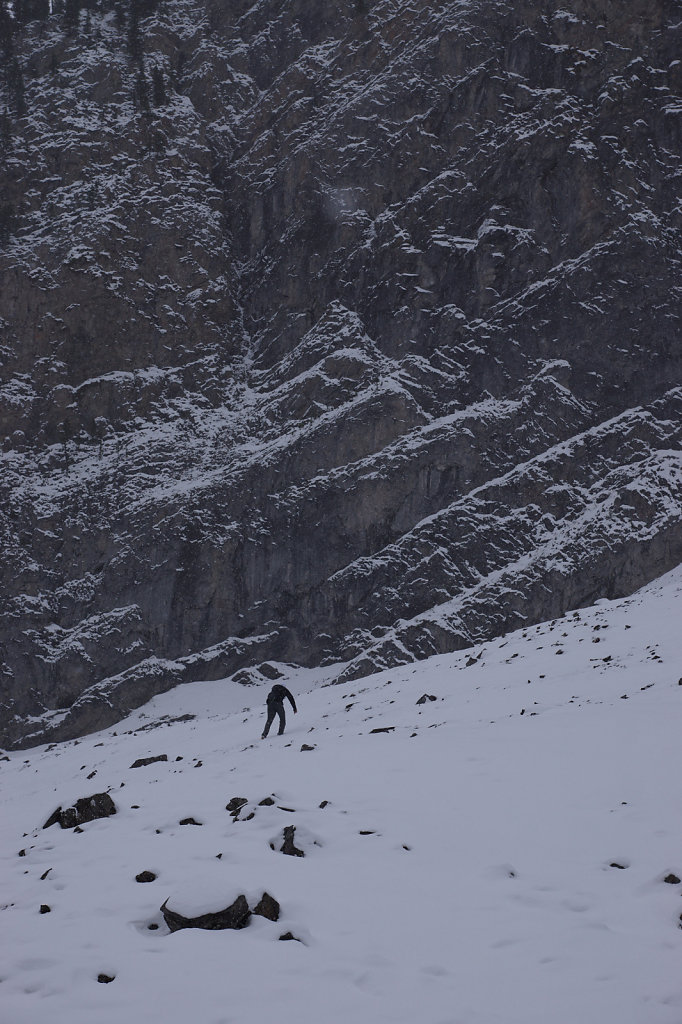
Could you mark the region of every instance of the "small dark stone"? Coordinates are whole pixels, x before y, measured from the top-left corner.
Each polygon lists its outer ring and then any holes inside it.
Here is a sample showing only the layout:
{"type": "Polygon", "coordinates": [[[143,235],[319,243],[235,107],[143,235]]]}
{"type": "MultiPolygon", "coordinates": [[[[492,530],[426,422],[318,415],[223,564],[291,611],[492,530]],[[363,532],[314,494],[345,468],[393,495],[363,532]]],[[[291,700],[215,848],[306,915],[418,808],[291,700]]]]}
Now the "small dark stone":
{"type": "Polygon", "coordinates": [[[199,826],[203,824],[199,822],[192,817],[188,817],[183,819],[178,823],[181,825],[192,825],[199,826]]]}
{"type": "Polygon", "coordinates": [[[259,806],[270,806],[274,805],[275,801],[272,797],[267,797],[265,798],[259,802],[259,806]]]}
{"type": "Polygon", "coordinates": [[[619,862],[613,862],[608,866],[618,869],[623,870],[627,869],[628,865],[617,863],[619,862]]]}
{"type": "Polygon", "coordinates": [[[329,803],[329,801],[328,800],[324,800],[319,804],[319,808],[322,809],[324,809],[329,803]]]}
{"type": "Polygon", "coordinates": [[[677,885],[680,884],[681,880],[676,874],[670,872],[663,880],[665,883],[677,885]]]}
{"type": "Polygon", "coordinates": [[[301,942],[301,940],[296,937],[289,931],[279,936],[279,941],[296,941],[301,942]]]}
{"type": "Polygon", "coordinates": [[[151,871],[145,870],[135,876],[136,882],[141,883],[147,883],[152,882],[157,879],[157,875],[151,871]]]}
{"type": "Polygon", "coordinates": [[[203,764],[201,760],[197,761],[193,767],[198,768],[203,766],[203,764]]]}
{"type": "Polygon", "coordinates": [[[388,733],[395,730],[395,727],[391,726],[392,727],[383,727],[377,728],[370,730],[370,734],[388,733]]]}
{"type": "Polygon", "coordinates": [[[248,924],[251,913],[244,895],[239,895],[232,905],[220,911],[207,913],[194,918],[188,918],[168,908],[166,900],[160,909],[171,932],[187,928],[196,928],[208,930],[241,929],[248,924]]]}
{"type": "Polygon", "coordinates": [[[359,833],[361,835],[371,835],[375,834],[375,830],[360,830],[359,833]]]}
{"type": "Polygon", "coordinates": [[[87,779],[90,780],[97,774],[97,770],[93,770],[89,775],[88,773],[87,779]]]}
{"type": "Polygon", "coordinates": [[[43,904],[40,907],[40,914],[46,914],[51,912],[51,909],[49,905],[43,904]]]}
{"type": "Polygon", "coordinates": [[[270,896],[268,893],[264,892],[259,902],[253,910],[253,914],[263,917],[271,921],[277,921],[280,914],[280,906],[277,900],[270,896]]]}
{"type": "Polygon", "coordinates": [[[466,663],[466,667],[471,667],[476,664],[476,659],[472,657],[469,657],[466,663]]]}
{"type": "Polygon", "coordinates": [[[248,803],[248,799],[240,797],[232,797],[226,806],[227,811],[234,815],[238,815],[242,807],[248,803]]]}
{"type": "Polygon", "coordinates": [[[311,751],[315,750],[315,746],[307,745],[309,744],[303,743],[300,749],[301,752],[307,751],[311,751]]]}
{"type": "Polygon", "coordinates": [[[101,972],[98,976],[97,981],[100,983],[107,984],[112,982],[115,980],[115,976],[110,976],[101,972]]]}
{"type": "Polygon", "coordinates": [[[159,926],[159,925],[155,923],[152,923],[148,925],[148,930],[158,930],[159,926]]]}
{"type": "Polygon", "coordinates": [[[45,880],[52,869],[53,868],[49,868],[40,876],[40,880],[45,880]]]}
{"type": "Polygon", "coordinates": [[[26,851],[25,849],[21,849],[18,854],[18,856],[23,857],[27,856],[26,855],[26,851]]]}
{"type": "Polygon", "coordinates": [[[74,833],[83,833],[84,830],[79,826],[76,826],[73,830],[74,833]]]}
{"type": "Polygon", "coordinates": [[[296,847],[294,843],[294,838],[296,827],[292,825],[284,827],[283,832],[283,844],[280,849],[281,852],[287,855],[299,857],[305,856],[304,852],[296,847]]]}
{"type": "Polygon", "coordinates": [[[130,767],[132,769],[142,767],[157,762],[167,761],[169,757],[165,754],[153,756],[136,760],[130,767]]]}
{"type": "Polygon", "coordinates": [[[429,701],[437,701],[437,696],[424,693],[416,702],[417,705],[422,705],[429,701]]]}

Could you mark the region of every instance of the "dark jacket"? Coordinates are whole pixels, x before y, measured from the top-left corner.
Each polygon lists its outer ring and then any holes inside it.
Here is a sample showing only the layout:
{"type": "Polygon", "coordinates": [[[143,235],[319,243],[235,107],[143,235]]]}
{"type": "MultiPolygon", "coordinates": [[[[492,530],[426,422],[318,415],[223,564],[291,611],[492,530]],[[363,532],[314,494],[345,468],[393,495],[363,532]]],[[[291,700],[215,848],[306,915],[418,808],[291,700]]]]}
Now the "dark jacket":
{"type": "Polygon", "coordinates": [[[282,706],[285,698],[289,700],[292,706],[294,712],[297,712],[295,701],[289,690],[284,686],[280,684],[275,684],[268,695],[266,702],[268,706],[282,706]]]}

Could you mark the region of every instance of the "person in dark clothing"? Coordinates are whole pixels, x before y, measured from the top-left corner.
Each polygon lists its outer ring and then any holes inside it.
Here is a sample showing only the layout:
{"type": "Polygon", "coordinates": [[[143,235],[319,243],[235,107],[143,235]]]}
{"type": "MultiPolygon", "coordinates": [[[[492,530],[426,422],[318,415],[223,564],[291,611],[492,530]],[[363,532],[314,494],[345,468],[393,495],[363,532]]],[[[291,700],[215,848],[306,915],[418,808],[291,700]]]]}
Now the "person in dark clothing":
{"type": "Polygon", "coordinates": [[[289,690],[284,686],[280,684],[275,684],[268,695],[267,700],[267,720],[261,738],[266,738],[275,716],[279,715],[279,726],[278,735],[282,735],[284,731],[286,722],[285,718],[284,703],[285,698],[289,700],[292,706],[294,714],[298,713],[295,701],[289,690]]]}

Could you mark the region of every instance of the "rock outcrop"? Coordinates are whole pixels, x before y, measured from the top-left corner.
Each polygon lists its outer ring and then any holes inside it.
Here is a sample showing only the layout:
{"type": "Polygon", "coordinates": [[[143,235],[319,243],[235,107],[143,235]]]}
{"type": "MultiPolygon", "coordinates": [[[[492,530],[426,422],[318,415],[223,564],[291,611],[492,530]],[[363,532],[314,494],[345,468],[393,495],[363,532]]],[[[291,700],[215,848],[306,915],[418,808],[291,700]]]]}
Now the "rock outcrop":
{"type": "Polygon", "coordinates": [[[0,742],[8,748],[73,737],[114,723],[135,706],[180,682],[246,673],[244,681],[277,678],[277,663],[329,664],[342,680],[480,640],[606,597],[628,594],[682,559],[682,215],[679,195],[682,101],[680,18],[667,0],[470,1],[342,0],[334,5],[168,0],[123,8],[98,0],[86,9],[7,4],[0,2],[0,358],[1,500],[0,742]]]}
{"type": "Polygon", "coordinates": [[[211,911],[192,917],[186,916],[168,907],[168,899],[164,902],[160,908],[166,923],[171,932],[188,928],[196,928],[208,930],[241,929],[248,925],[251,914],[245,895],[239,895],[231,905],[224,909],[215,912],[211,911]]]}
{"type": "Polygon", "coordinates": [[[111,816],[117,813],[116,805],[108,793],[99,793],[89,797],[77,800],[74,806],[63,809],[59,807],[48,819],[42,827],[46,829],[58,823],[62,829],[76,828],[83,824],[97,819],[111,816]]]}

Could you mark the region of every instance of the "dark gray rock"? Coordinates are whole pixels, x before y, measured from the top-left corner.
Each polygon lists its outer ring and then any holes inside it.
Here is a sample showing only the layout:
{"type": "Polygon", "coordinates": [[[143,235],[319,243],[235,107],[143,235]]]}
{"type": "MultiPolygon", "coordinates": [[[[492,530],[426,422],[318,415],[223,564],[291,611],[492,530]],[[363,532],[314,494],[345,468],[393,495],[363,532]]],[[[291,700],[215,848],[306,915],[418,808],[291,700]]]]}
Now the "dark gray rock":
{"type": "Polygon", "coordinates": [[[226,806],[226,809],[234,818],[238,817],[241,810],[248,802],[248,798],[238,797],[232,797],[226,806]]]}
{"type": "Polygon", "coordinates": [[[174,911],[167,906],[168,900],[164,902],[160,908],[167,925],[171,932],[188,928],[196,928],[209,930],[240,929],[247,927],[251,913],[244,895],[240,895],[230,906],[224,909],[191,918],[174,911]]]}
{"type": "Polygon", "coordinates": [[[169,757],[165,754],[138,759],[129,767],[132,769],[146,766],[153,763],[167,761],[169,757]]]}
{"type": "Polygon", "coordinates": [[[296,847],[294,839],[296,828],[295,826],[285,826],[283,830],[283,842],[279,852],[290,856],[301,857],[305,856],[304,851],[296,847]]]}
{"type": "Polygon", "coordinates": [[[102,793],[79,799],[74,806],[65,809],[59,808],[50,816],[43,826],[44,830],[59,822],[61,828],[66,829],[70,828],[79,829],[80,825],[93,820],[110,816],[117,813],[115,804],[110,796],[106,793],[102,793]]]}
{"type": "Polygon", "coordinates": [[[274,922],[278,920],[280,915],[280,903],[267,893],[264,892],[260,900],[253,910],[253,914],[265,917],[267,919],[274,922]]]}
{"type": "Polygon", "coordinates": [[[417,705],[422,705],[427,703],[427,701],[431,702],[437,700],[437,696],[428,694],[423,694],[416,702],[417,705]]]}
{"type": "Polygon", "coordinates": [[[262,675],[271,680],[275,680],[283,678],[283,673],[275,666],[267,662],[264,662],[258,666],[258,670],[262,675]]]}
{"type": "Polygon", "coordinates": [[[146,870],[144,870],[135,876],[136,882],[141,883],[149,883],[155,881],[157,877],[156,873],[146,870]]]}

